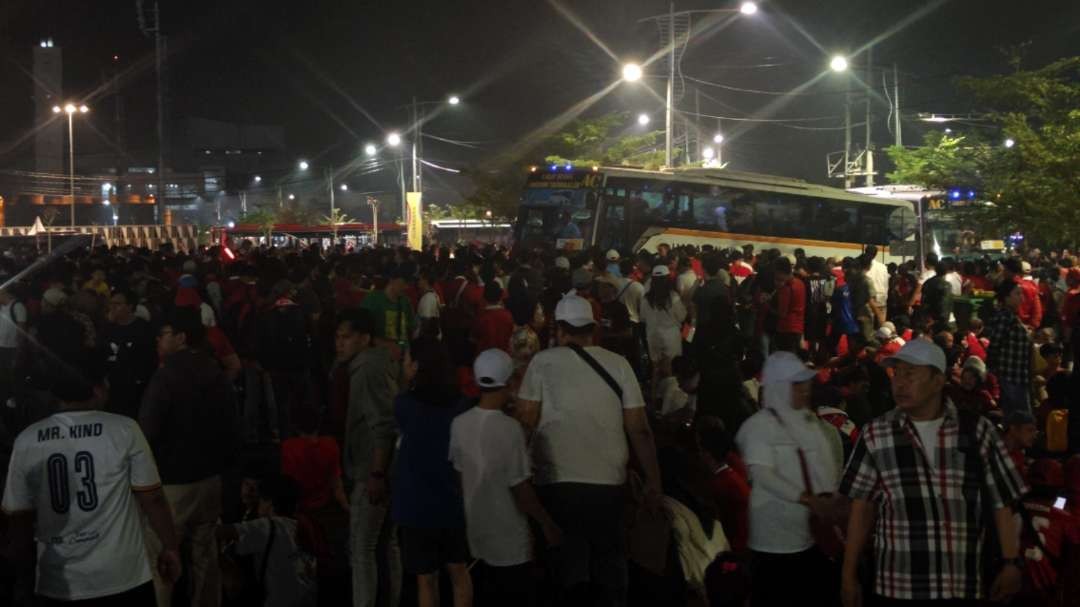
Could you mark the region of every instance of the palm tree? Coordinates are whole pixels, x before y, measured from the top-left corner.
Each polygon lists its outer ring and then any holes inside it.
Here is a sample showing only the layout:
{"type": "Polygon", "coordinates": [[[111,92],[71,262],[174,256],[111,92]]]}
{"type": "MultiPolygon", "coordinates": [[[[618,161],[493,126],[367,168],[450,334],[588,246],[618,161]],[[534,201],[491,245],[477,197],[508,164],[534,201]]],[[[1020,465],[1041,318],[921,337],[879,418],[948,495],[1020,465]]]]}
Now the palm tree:
{"type": "Polygon", "coordinates": [[[353,218],[348,217],[340,208],[334,208],[329,215],[323,216],[321,219],[323,223],[330,225],[332,232],[333,243],[337,244],[339,227],[346,224],[355,222],[353,218]]]}

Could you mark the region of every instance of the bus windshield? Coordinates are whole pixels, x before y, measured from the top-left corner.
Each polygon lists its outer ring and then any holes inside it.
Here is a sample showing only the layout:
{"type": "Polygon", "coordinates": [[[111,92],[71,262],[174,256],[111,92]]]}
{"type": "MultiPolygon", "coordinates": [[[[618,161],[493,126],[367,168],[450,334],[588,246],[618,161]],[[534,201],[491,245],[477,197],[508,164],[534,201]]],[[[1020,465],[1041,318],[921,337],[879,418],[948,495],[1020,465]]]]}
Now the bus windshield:
{"type": "Polygon", "coordinates": [[[570,249],[580,249],[591,235],[593,215],[596,201],[595,191],[589,186],[600,178],[598,174],[546,173],[530,177],[522,198],[515,235],[517,241],[528,246],[545,245],[554,245],[570,249]]]}

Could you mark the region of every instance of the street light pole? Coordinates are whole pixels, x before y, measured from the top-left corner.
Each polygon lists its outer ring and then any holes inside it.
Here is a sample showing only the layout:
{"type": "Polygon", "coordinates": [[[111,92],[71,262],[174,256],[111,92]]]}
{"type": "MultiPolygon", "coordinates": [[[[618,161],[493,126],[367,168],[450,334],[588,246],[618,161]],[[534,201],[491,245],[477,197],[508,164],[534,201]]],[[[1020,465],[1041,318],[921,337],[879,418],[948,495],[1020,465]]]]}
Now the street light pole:
{"type": "Polygon", "coordinates": [[[675,66],[676,43],[675,38],[675,5],[673,0],[669,5],[668,19],[669,23],[669,40],[670,44],[669,55],[669,71],[666,90],[665,141],[665,166],[669,168],[673,167],[673,93],[675,66]]]}
{"type": "Polygon", "coordinates": [[[75,194],[74,177],[75,173],[74,160],[73,125],[73,112],[67,112],[69,148],[69,193],[71,201],[70,214],[70,226],[75,227],[75,194]]]}

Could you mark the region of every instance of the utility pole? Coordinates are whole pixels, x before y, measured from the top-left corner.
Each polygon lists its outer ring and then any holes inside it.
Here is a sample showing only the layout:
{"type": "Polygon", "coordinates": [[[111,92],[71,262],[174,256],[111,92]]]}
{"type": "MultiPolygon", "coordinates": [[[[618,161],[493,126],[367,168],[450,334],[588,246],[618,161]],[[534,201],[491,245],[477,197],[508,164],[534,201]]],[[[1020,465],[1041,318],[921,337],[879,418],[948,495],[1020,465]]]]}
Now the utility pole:
{"type": "Polygon", "coordinates": [[[412,162],[412,191],[419,192],[419,177],[418,156],[419,152],[418,148],[420,139],[422,135],[420,129],[422,128],[420,123],[418,105],[415,95],[412,100],[412,105],[413,139],[411,148],[412,162]]]}
{"type": "Polygon", "coordinates": [[[70,226],[74,228],[76,215],[75,212],[75,186],[74,175],[75,171],[74,158],[73,127],[73,112],[67,112],[68,128],[69,156],[69,193],[71,201],[70,214],[70,226]]]}
{"type": "Polygon", "coordinates": [[[333,220],[335,209],[335,196],[333,178],[333,169],[328,167],[325,171],[326,177],[328,184],[331,222],[333,220]]]}
{"type": "Polygon", "coordinates": [[[864,169],[866,177],[866,186],[871,188],[874,184],[873,166],[872,134],[872,119],[871,121],[872,100],[871,89],[873,80],[872,71],[872,45],[867,51],[866,82],[868,86],[866,95],[865,112],[865,160],[864,169]]]}
{"type": "Polygon", "coordinates": [[[696,138],[696,143],[695,158],[699,160],[703,159],[702,148],[702,141],[701,137],[703,130],[701,127],[702,119],[700,107],[700,86],[695,86],[695,126],[697,135],[696,138]]]}
{"type": "Polygon", "coordinates": [[[894,63],[893,68],[894,102],[894,124],[895,144],[898,148],[902,146],[901,116],[900,113],[900,92],[898,72],[898,65],[894,63]]]}
{"type": "Polygon", "coordinates": [[[669,40],[670,44],[669,55],[669,73],[666,90],[665,141],[665,165],[669,168],[673,168],[673,115],[675,60],[676,45],[675,36],[675,5],[673,0],[669,6],[669,40]]]}
{"type": "Polygon", "coordinates": [[[155,216],[160,224],[163,213],[162,206],[165,202],[164,167],[165,169],[164,152],[166,145],[165,141],[164,110],[164,80],[163,69],[165,41],[161,32],[160,3],[155,0],[155,53],[157,100],[157,131],[158,143],[157,198],[155,206],[155,216]]]}
{"type": "Polygon", "coordinates": [[[847,88],[849,89],[845,91],[844,108],[845,137],[844,154],[844,168],[843,172],[844,180],[844,189],[850,189],[852,185],[852,179],[850,173],[850,159],[852,134],[851,121],[851,102],[850,81],[847,88]]]}

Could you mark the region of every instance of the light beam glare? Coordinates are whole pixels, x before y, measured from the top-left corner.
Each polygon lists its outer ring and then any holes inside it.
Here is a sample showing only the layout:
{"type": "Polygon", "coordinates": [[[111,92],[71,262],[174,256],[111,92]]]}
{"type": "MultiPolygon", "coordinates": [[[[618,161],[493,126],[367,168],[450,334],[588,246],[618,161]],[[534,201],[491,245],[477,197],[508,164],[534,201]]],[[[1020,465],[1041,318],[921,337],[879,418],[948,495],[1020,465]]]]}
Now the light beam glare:
{"type": "MultiPolygon", "coordinates": [[[[775,114],[796,98],[798,94],[810,88],[833,72],[830,70],[826,70],[819,73],[814,77],[791,90],[787,96],[777,97],[749,117],[753,118],[767,118],[775,114]]],[[[743,122],[736,126],[731,135],[725,135],[727,143],[735,141],[743,134],[755,125],[751,122],[743,122]]]]}
{"type": "Polygon", "coordinates": [[[886,30],[857,49],[853,55],[857,55],[878,44],[888,39],[929,14],[944,5],[949,0],[933,0],[906,17],[898,21],[891,27],[886,30]]]}
{"type": "Polygon", "coordinates": [[[612,82],[601,90],[576,103],[566,110],[524,136],[506,150],[506,153],[500,155],[500,164],[506,165],[512,163],[563,128],[570,122],[613,91],[622,83],[621,79],[612,82]]]}
{"type": "Polygon", "coordinates": [[[548,3],[564,18],[582,33],[613,60],[618,63],[620,60],[610,48],[594,34],[582,20],[578,16],[573,13],[558,0],[548,0],[548,3]]]}

